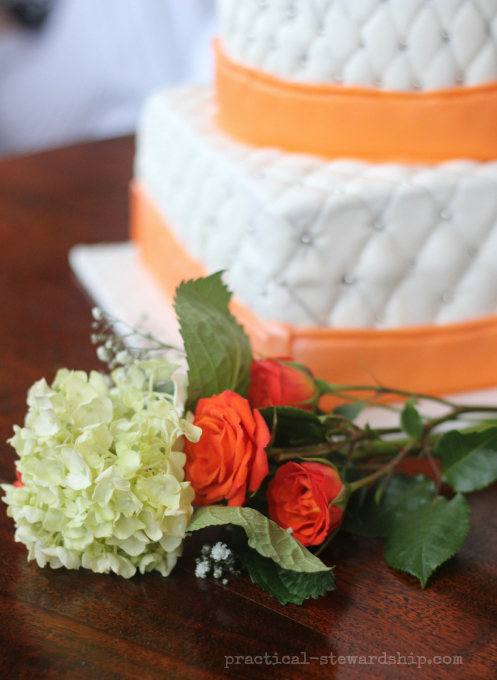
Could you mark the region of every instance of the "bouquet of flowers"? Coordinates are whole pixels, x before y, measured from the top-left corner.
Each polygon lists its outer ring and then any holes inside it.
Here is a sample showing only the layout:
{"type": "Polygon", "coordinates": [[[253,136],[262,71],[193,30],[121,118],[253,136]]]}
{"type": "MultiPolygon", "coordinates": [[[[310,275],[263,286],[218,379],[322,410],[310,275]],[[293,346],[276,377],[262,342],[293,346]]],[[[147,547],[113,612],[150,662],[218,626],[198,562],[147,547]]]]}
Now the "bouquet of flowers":
{"type": "Polygon", "coordinates": [[[114,572],[126,577],[156,569],[167,577],[181,553],[183,540],[190,533],[214,525],[232,525],[231,543],[205,547],[197,561],[196,576],[225,579],[243,567],[258,584],[284,604],[318,597],[335,588],[333,571],[318,556],[339,531],[386,539],[384,553],[390,567],[418,576],[423,588],[434,570],[459,550],[469,529],[469,508],[464,494],[481,489],[497,480],[497,407],[458,405],[441,398],[406,393],[379,385],[353,386],[334,385],[313,377],[307,368],[288,359],[254,359],[247,336],[229,311],[230,295],[219,273],[206,278],[180,284],[175,301],[189,373],[185,376],[163,356],[174,349],[138,331],[116,336],[113,327],[116,320],[96,309],[93,338],[99,357],[110,367],[107,374],[60,370],[50,387],[43,379],[30,388],[25,426],[17,428],[10,442],[18,454],[16,483],[2,486],[9,512],[16,524],[15,539],[28,546],[28,558],[45,567],[88,568],[100,573],[114,572]],[[398,414],[398,425],[386,429],[357,424],[361,412],[372,403],[398,414]],[[407,457],[425,458],[433,474],[410,476],[398,471],[407,457]],[[420,398],[437,402],[443,412],[438,417],[422,417],[418,404],[420,398]],[[342,402],[329,413],[319,409],[326,394],[342,402]],[[384,402],[385,397],[396,398],[402,406],[384,402]],[[131,337],[146,341],[133,348],[131,337]]]}

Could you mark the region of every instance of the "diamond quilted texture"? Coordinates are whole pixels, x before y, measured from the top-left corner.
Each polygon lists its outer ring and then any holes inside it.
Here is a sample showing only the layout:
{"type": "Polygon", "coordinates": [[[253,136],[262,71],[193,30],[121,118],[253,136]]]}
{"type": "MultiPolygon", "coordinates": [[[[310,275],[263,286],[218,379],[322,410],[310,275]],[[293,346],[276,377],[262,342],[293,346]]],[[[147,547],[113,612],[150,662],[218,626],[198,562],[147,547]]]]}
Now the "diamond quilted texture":
{"type": "Polygon", "coordinates": [[[300,326],[361,327],[393,327],[454,322],[497,311],[497,162],[484,164],[458,160],[433,167],[365,163],[346,160],[328,161],[309,156],[285,153],[274,149],[254,149],[228,139],[216,127],[212,92],[207,88],[186,88],[155,95],[148,103],[138,130],[135,176],[144,183],[181,240],[210,272],[226,269],[226,280],[239,298],[261,318],[300,326]]]}
{"type": "Polygon", "coordinates": [[[248,66],[263,70],[283,78],[299,81],[365,86],[387,90],[424,91],[465,85],[470,86],[497,80],[497,0],[218,0],[223,47],[231,58],[248,66]]]}

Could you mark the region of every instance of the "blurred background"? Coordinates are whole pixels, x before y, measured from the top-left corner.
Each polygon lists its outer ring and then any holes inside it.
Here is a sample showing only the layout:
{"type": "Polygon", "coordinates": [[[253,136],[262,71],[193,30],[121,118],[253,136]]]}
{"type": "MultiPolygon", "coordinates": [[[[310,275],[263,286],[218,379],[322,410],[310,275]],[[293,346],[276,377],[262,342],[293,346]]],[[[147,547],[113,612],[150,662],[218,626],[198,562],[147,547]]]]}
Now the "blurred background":
{"type": "Polygon", "coordinates": [[[183,83],[203,83],[211,81],[213,65],[211,43],[216,28],[214,0],[0,0],[0,156],[11,156],[74,143],[133,133],[142,104],[148,93],[155,88],[183,83]]]}

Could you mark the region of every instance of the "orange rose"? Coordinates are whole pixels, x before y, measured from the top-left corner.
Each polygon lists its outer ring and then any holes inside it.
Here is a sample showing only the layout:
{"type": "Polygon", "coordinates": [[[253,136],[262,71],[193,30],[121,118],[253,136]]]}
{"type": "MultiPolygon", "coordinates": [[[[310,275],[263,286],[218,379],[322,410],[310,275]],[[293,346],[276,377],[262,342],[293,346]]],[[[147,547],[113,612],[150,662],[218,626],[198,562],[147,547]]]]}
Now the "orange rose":
{"type": "Polygon", "coordinates": [[[272,406],[289,406],[296,407],[306,410],[314,410],[319,397],[319,392],[310,373],[304,366],[281,359],[266,359],[259,361],[253,361],[251,367],[251,379],[248,398],[252,408],[262,408],[272,406]]]}
{"type": "Polygon", "coordinates": [[[258,411],[252,411],[247,400],[235,393],[228,390],[219,395],[200,400],[195,413],[195,424],[203,430],[199,443],[186,442],[185,451],[187,458],[185,469],[187,479],[196,493],[195,504],[202,506],[216,503],[226,498],[229,506],[240,506],[245,502],[247,484],[250,491],[256,491],[268,473],[268,462],[265,448],[272,437],[264,420],[258,411]]]}
{"type": "Polygon", "coordinates": [[[292,535],[305,546],[320,545],[341,523],[343,508],[330,504],[335,501],[344,488],[339,476],[333,468],[317,463],[307,463],[299,464],[290,461],[279,468],[274,478],[268,485],[267,496],[269,504],[269,517],[284,529],[292,529],[292,535]]]}
{"type": "Polygon", "coordinates": [[[23,484],[22,476],[20,472],[16,470],[16,475],[17,481],[13,482],[13,486],[15,487],[19,487],[21,488],[25,486],[24,482],[23,484]]]}

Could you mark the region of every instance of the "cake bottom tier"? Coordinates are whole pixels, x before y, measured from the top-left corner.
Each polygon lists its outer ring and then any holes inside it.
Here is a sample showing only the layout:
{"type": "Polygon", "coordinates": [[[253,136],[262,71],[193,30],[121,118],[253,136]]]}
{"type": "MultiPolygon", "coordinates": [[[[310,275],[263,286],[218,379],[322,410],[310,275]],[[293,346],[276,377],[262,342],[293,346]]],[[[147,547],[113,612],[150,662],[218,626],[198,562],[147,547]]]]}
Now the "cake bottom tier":
{"type": "MultiPolygon", "coordinates": [[[[237,299],[232,302],[232,311],[245,328],[250,337],[254,353],[274,357],[289,357],[310,367],[315,375],[334,383],[364,385],[376,383],[413,392],[441,395],[495,386],[497,382],[497,316],[462,323],[400,329],[364,329],[342,330],[319,328],[300,328],[262,320],[237,299]]],[[[131,188],[131,231],[145,264],[161,285],[166,295],[172,300],[176,288],[182,280],[202,276],[207,273],[204,265],[193,257],[168,224],[161,210],[142,183],[134,182],[131,188]]]]}
{"type": "Polygon", "coordinates": [[[209,88],[189,88],[157,93],[147,104],[138,130],[135,175],[146,187],[180,240],[208,272],[224,270],[227,283],[237,296],[259,318],[299,327],[346,328],[393,328],[448,324],[492,314],[497,310],[497,164],[456,161],[431,167],[338,160],[332,161],[265,148],[252,148],[231,140],[217,129],[215,100],[209,88]]]}

